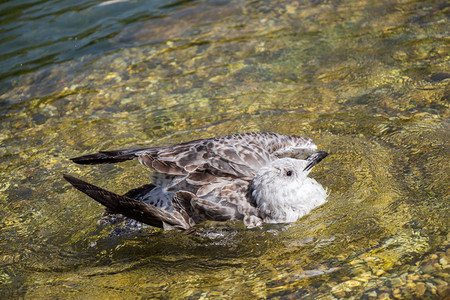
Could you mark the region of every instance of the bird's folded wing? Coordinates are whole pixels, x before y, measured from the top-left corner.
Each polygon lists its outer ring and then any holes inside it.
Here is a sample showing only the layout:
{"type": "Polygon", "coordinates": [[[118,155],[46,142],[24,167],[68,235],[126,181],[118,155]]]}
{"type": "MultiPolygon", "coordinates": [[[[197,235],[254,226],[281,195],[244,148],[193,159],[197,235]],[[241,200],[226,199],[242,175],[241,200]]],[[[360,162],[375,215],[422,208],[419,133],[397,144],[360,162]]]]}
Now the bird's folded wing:
{"type": "Polygon", "coordinates": [[[173,200],[173,205],[176,211],[180,213],[190,225],[197,224],[203,222],[207,220],[214,221],[221,221],[236,220],[237,213],[236,209],[229,207],[204,199],[200,198],[193,194],[188,192],[181,191],[176,193],[173,200]]]}

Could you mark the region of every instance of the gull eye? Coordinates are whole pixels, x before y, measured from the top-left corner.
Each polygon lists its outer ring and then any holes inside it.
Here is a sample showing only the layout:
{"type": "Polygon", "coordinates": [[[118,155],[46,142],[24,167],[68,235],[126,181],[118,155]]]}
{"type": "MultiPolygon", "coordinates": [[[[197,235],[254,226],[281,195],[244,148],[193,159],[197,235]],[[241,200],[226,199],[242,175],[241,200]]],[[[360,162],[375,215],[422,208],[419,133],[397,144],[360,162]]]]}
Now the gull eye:
{"type": "Polygon", "coordinates": [[[291,176],[292,174],[292,170],[291,172],[290,170],[286,172],[287,177],[288,176],[291,176]]]}

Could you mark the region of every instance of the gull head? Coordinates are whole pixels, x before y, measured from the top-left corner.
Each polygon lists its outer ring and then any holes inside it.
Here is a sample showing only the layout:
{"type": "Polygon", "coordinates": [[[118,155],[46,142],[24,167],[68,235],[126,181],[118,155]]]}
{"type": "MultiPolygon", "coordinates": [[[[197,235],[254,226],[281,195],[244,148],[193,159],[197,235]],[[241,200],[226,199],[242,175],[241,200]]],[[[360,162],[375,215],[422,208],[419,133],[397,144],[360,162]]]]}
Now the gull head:
{"type": "Polygon", "coordinates": [[[282,158],[274,160],[260,169],[253,179],[250,189],[250,198],[257,208],[259,215],[265,222],[274,223],[293,222],[308,213],[314,208],[325,203],[327,195],[326,190],[315,180],[307,176],[314,165],[328,155],[326,152],[321,151],[313,154],[304,160],[289,158],[282,158]]]}

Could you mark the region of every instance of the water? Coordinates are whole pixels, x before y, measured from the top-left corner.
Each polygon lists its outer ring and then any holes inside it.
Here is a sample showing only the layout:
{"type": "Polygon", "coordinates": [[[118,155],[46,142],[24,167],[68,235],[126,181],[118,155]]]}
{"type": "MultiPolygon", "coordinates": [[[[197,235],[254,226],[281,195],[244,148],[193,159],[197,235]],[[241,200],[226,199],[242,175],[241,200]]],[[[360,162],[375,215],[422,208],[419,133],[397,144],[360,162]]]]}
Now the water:
{"type": "Polygon", "coordinates": [[[297,298],[444,298],[449,295],[449,147],[449,83],[448,4],[438,1],[174,1],[167,3],[131,0],[100,6],[100,1],[11,1],[1,4],[0,57],[0,221],[0,292],[3,298],[108,298],[150,297],[167,298],[231,297],[238,298],[292,297],[297,298]],[[322,150],[334,153],[315,168],[311,175],[329,190],[328,203],[294,224],[266,226],[262,229],[246,230],[239,224],[206,224],[186,233],[148,229],[132,234],[109,238],[110,228],[96,225],[103,208],[66,184],[60,175],[70,173],[119,193],[149,181],[148,171],[133,162],[91,167],[73,165],[68,158],[101,150],[135,146],[172,144],[193,139],[249,131],[275,131],[312,137],[322,150]]]}

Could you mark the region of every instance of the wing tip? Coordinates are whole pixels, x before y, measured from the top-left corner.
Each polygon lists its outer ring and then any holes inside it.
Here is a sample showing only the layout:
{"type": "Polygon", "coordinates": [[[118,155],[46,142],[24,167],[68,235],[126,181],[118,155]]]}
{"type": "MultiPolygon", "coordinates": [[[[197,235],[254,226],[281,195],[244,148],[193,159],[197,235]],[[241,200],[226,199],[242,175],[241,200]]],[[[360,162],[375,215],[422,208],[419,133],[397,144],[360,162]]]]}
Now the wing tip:
{"type": "Polygon", "coordinates": [[[136,152],[132,151],[133,152],[124,153],[121,151],[101,151],[98,153],[85,155],[77,157],[70,158],[71,161],[78,164],[87,165],[102,164],[122,162],[136,158],[136,152]]]}
{"type": "Polygon", "coordinates": [[[74,186],[77,184],[79,184],[83,183],[83,181],[71,175],[67,174],[63,174],[63,178],[67,181],[74,186]]]}

